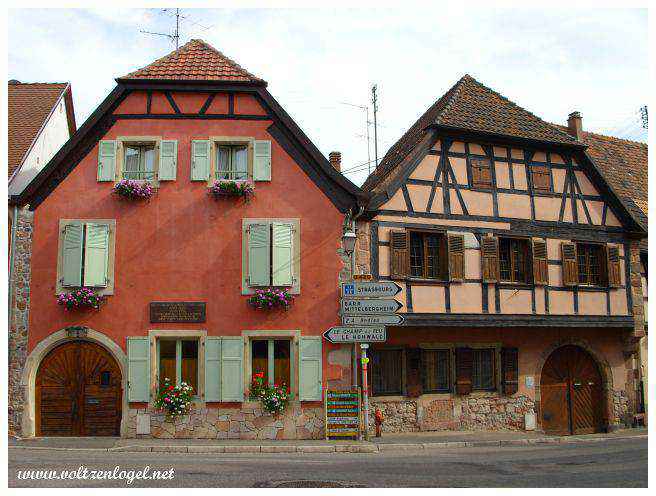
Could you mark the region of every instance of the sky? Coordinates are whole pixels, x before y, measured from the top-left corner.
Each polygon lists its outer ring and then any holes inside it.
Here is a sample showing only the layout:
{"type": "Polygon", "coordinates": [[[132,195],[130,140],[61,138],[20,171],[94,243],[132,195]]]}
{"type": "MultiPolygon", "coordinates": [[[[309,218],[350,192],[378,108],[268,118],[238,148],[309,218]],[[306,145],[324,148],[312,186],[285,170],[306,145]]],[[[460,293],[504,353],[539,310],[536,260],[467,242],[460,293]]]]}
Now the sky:
{"type": "MultiPolygon", "coordinates": [[[[326,156],[332,151],[342,152],[342,170],[355,184],[361,184],[374,164],[373,124],[368,145],[365,106],[369,106],[369,117],[372,122],[371,85],[378,87],[378,157],[380,162],[386,151],[415,121],[437,99],[466,73],[547,121],[565,124],[569,113],[577,109],[582,114],[584,130],[647,142],[647,134],[640,124],[640,108],[648,102],[647,10],[593,9],[541,10],[440,8],[436,9],[182,9],[181,44],[193,38],[203,39],[267,83],[271,93],[326,156]]],[[[149,63],[175,49],[167,37],[142,34],[141,30],[171,34],[175,23],[171,9],[115,9],[109,10],[11,9],[8,21],[8,78],[28,82],[71,81],[77,125],[81,125],[116,84],[113,79],[149,63]]]]}

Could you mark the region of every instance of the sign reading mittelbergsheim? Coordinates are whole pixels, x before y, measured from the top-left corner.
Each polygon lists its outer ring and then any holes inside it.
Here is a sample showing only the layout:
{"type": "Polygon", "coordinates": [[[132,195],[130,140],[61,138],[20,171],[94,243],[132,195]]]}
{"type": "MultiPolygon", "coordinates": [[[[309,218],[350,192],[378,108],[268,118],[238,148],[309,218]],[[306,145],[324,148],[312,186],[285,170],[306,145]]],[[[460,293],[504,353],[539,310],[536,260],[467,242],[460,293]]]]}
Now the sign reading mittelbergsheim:
{"type": "Polygon", "coordinates": [[[345,298],[341,300],[341,306],[342,314],[354,314],[358,315],[365,314],[393,314],[403,306],[401,303],[393,299],[351,299],[345,298]]]}
{"type": "Polygon", "coordinates": [[[402,288],[394,282],[390,281],[382,281],[378,282],[374,281],[354,281],[356,282],[342,283],[342,298],[348,298],[365,297],[378,298],[393,297],[399,293],[402,288]]]}

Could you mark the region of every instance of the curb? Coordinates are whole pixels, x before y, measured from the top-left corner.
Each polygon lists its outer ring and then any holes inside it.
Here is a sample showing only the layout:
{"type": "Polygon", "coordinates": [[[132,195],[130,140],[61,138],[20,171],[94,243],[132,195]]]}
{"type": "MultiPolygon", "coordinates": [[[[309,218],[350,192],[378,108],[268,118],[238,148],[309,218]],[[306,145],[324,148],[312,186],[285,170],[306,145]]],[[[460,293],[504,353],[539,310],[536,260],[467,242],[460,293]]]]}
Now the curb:
{"type": "Polygon", "coordinates": [[[648,433],[639,435],[608,437],[596,437],[590,438],[577,436],[532,438],[508,440],[476,441],[460,441],[425,443],[399,443],[319,445],[219,445],[209,446],[179,445],[157,446],[129,445],[106,448],[70,448],[35,446],[8,446],[8,449],[42,451],[93,452],[147,452],[180,454],[184,453],[195,454],[242,453],[350,453],[375,453],[389,451],[403,451],[436,449],[496,447],[524,446],[536,444],[565,444],[606,442],[615,440],[642,439],[648,438],[648,433]]]}

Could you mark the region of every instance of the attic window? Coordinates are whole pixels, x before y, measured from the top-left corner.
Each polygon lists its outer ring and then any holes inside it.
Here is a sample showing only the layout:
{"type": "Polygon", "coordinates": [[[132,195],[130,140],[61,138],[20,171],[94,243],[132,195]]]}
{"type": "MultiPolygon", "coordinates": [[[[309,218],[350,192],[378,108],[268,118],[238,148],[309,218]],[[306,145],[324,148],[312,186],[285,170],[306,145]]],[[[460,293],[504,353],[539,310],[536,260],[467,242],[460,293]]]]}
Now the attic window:
{"type": "Polygon", "coordinates": [[[492,188],[491,166],[490,161],[485,158],[470,158],[472,186],[480,188],[492,188]]]}
{"type": "Polygon", "coordinates": [[[533,190],[538,191],[550,191],[551,187],[550,169],[546,166],[531,166],[531,175],[533,190]]]}

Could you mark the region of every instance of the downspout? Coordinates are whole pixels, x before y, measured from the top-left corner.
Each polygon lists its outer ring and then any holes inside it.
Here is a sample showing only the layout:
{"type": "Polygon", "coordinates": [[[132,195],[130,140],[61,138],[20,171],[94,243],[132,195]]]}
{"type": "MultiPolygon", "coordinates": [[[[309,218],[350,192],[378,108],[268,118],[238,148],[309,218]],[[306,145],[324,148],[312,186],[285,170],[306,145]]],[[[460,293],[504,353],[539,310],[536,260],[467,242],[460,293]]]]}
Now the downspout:
{"type": "MultiPolygon", "coordinates": [[[[358,384],[358,347],[357,343],[354,343],[352,349],[352,384],[353,388],[357,388],[358,384]]],[[[362,215],[364,211],[364,207],[360,206],[357,214],[356,214],[350,219],[351,223],[352,231],[357,234],[356,229],[356,220],[362,215]]],[[[354,280],[355,273],[356,259],[356,251],[355,246],[351,256],[351,280],[354,280]]],[[[349,215],[350,217],[350,210],[349,215]]]]}
{"type": "Polygon", "coordinates": [[[18,209],[17,205],[14,205],[13,210],[11,233],[10,253],[9,268],[9,277],[8,300],[9,310],[8,314],[9,318],[9,329],[11,329],[11,324],[13,320],[13,292],[14,284],[13,280],[14,270],[14,262],[15,244],[18,215],[18,209]]]}

